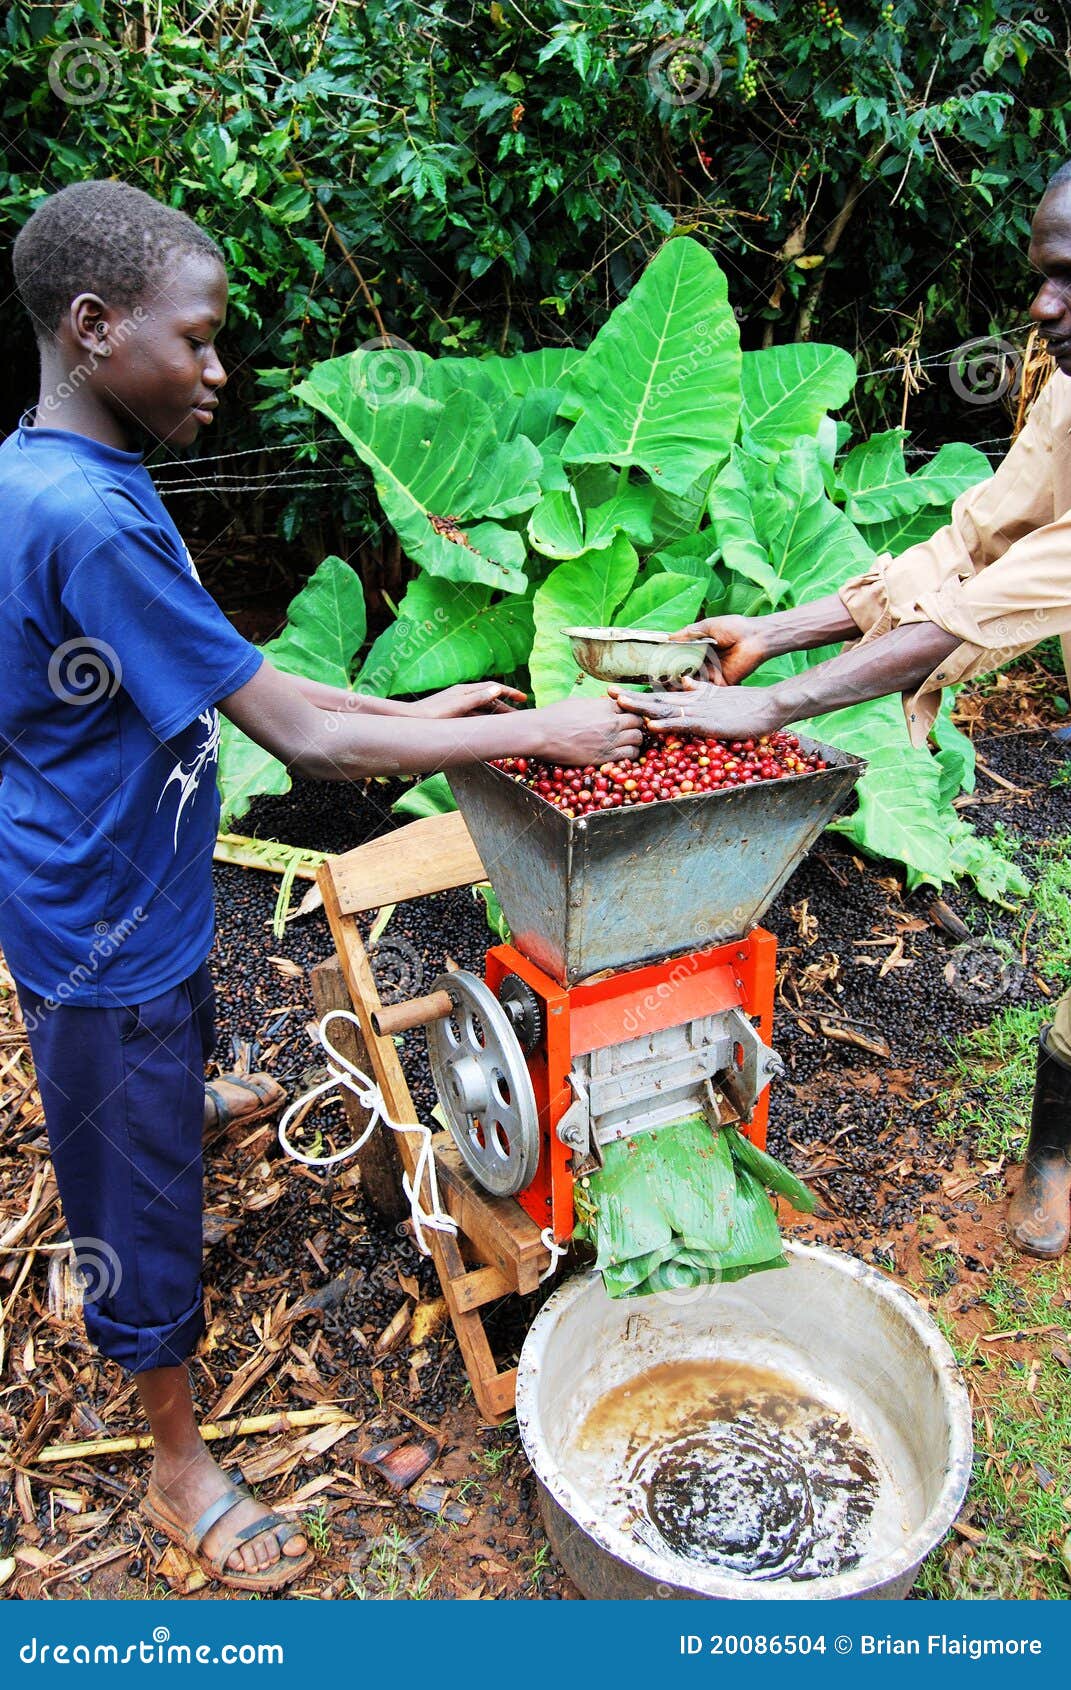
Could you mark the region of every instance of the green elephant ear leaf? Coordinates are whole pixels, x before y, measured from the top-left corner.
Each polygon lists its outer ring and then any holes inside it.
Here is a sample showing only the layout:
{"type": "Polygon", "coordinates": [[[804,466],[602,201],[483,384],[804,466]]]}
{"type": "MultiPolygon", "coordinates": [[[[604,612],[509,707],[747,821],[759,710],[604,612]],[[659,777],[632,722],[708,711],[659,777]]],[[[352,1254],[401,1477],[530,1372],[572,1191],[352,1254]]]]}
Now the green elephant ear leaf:
{"type": "Polygon", "coordinates": [[[908,473],[904,451],[905,432],[896,428],[871,437],[848,453],[839,471],[839,484],[846,496],[845,512],[852,521],[860,524],[885,523],[908,516],[924,507],[939,507],[943,512],[964,491],[989,477],[992,472],[988,459],[976,448],[960,443],[946,442],[929,461],[912,474],[908,473]]]}
{"type": "Polygon", "coordinates": [[[790,582],[771,566],[769,554],[757,531],[755,506],[759,482],[764,482],[767,502],[774,499],[771,470],[734,445],[729,461],[720,470],[711,487],[708,502],[713,534],[725,566],[759,589],[768,609],[775,609],[790,589],[790,582]]]}
{"type": "Polygon", "coordinates": [[[616,532],[623,531],[637,546],[648,547],[653,543],[652,519],[656,492],[649,484],[628,483],[609,500],[588,510],[586,514],[584,535],[586,546],[594,548],[608,545],[616,532]]]}
{"type": "Polygon", "coordinates": [[[638,571],[638,555],[626,535],[619,532],[609,546],[557,565],[538,588],[533,599],[535,634],[530,662],[530,671],[537,707],[580,691],[600,693],[606,689],[599,683],[582,684],[568,639],[560,632],[566,626],[607,626],[613,622],[615,611],[629,593],[638,571]]]}
{"type": "Polygon", "coordinates": [[[925,747],[913,747],[908,739],[900,696],[895,695],[847,707],[797,725],[805,733],[867,760],[868,767],[856,790],[858,805],[853,813],[832,823],[831,827],[869,854],[889,857],[906,865],[909,888],[924,882],[940,885],[951,877],[950,815],[941,802],[942,768],[925,747]]]}
{"type": "Polygon", "coordinates": [[[418,819],[451,812],[457,808],[453,795],[445,775],[437,772],[412,785],[391,806],[392,812],[411,816],[418,819]]]}
{"type": "Polygon", "coordinates": [[[523,536],[493,520],[467,520],[471,518],[502,518],[529,510],[539,498],[540,451],[526,437],[500,441],[490,408],[477,395],[455,390],[441,404],[414,390],[383,400],[375,391],[365,360],[386,355],[359,352],[318,365],[294,392],[330,418],[371,470],[378,497],[408,556],[433,574],[455,581],[477,581],[512,592],[525,589],[523,536]]]}
{"type": "Polygon", "coordinates": [[[707,565],[703,579],[658,570],[639,583],[629,595],[617,614],[617,622],[621,627],[674,632],[693,621],[702,605],[709,581],[710,571],[707,565]]]}
{"type": "Polygon", "coordinates": [[[583,514],[573,488],[567,484],[565,489],[546,492],[530,515],[528,522],[528,538],[532,547],[546,557],[557,559],[575,558],[586,549],[583,514]]]}
{"type": "Polygon", "coordinates": [[[725,456],[736,431],[739,412],[740,330],[728,303],[726,278],[714,258],[694,240],[682,237],[669,240],[653,259],[622,304],[617,307],[568,377],[561,414],[576,419],[562,451],[566,462],[642,466],[655,485],[681,495],[725,456]]]}
{"type": "Polygon", "coordinates": [[[807,343],[794,343],[745,352],[741,372],[741,430],[745,443],[765,448],[781,449],[794,445],[801,437],[816,436],[825,413],[843,405],[850,396],[856,379],[856,363],[848,352],[836,346],[807,343]]]}
{"type": "Polygon", "coordinates": [[[773,473],[774,494],[757,499],[770,562],[775,574],[786,583],[793,602],[799,604],[834,593],[844,581],[873,567],[874,553],[846,515],[827,497],[815,442],[803,440],[781,455],[773,473]]]}
{"type": "Polygon", "coordinates": [[[490,676],[510,674],[525,663],[533,634],[531,602],[514,594],[493,602],[493,590],[481,584],[454,584],[423,574],[411,581],[400,604],[397,618],[373,644],[357,679],[357,690],[387,697],[427,692],[490,676]]]}
{"type": "MultiPolygon", "coordinates": [[[[349,687],[353,659],[363,643],[366,631],[366,609],[362,585],[353,567],[335,555],[325,559],[287,609],[288,622],[281,635],[259,649],[278,670],[344,689],[349,687]]],[[[252,799],[259,794],[281,794],[291,790],[291,779],[284,765],[225,718],[221,720],[219,767],[221,828],[225,831],[246,812],[252,799]]]]}

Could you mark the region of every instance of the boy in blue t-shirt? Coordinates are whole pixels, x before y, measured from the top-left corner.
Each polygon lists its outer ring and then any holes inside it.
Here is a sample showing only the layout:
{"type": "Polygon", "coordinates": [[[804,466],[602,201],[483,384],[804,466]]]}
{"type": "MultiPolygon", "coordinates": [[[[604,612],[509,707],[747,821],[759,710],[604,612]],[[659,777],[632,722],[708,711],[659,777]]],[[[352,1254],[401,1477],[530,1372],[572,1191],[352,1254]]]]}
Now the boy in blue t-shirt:
{"type": "Polygon", "coordinates": [[[74,185],[42,202],[15,241],[16,285],[38,336],[42,378],[36,411],[0,447],[0,586],[6,613],[0,621],[0,848],[3,860],[0,935],[29,1031],[66,1223],[87,1278],[86,1328],[101,1351],[133,1372],[154,1439],[154,1468],[143,1507],[153,1525],[192,1551],[221,1582],[259,1591],[291,1583],[312,1560],[299,1528],[272,1514],[214,1463],[196,1425],[186,1361],[204,1328],[200,1279],[204,1063],[214,1044],[211,983],[205,961],[213,936],[211,861],[219,814],[215,777],[220,711],[298,774],[329,780],[424,771],[509,754],[583,765],[635,754],[641,722],[603,698],[515,712],[513,690],[491,682],[456,688],[412,704],[362,697],[281,674],[236,632],[205,591],[140,459],[144,441],[188,447],[211,420],[227,377],[214,345],[225,318],[228,288],[220,249],[193,221],[128,185],[104,180],[74,185]]]}

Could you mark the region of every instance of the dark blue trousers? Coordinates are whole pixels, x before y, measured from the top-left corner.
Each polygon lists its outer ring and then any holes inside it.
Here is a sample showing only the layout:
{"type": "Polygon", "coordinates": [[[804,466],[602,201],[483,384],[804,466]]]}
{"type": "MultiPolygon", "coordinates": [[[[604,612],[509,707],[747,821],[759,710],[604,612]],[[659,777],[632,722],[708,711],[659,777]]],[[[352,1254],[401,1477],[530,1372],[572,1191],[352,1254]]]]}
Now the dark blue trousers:
{"type": "Polygon", "coordinates": [[[205,1328],[200,1272],[202,1252],[204,1066],[214,1046],[214,994],[208,969],[204,964],[182,984],[144,1002],[112,1008],[53,1007],[20,984],[17,989],[30,1040],[62,1207],[86,1285],[84,1312],[87,1335],[103,1354],[135,1373],[185,1361],[205,1328]]]}

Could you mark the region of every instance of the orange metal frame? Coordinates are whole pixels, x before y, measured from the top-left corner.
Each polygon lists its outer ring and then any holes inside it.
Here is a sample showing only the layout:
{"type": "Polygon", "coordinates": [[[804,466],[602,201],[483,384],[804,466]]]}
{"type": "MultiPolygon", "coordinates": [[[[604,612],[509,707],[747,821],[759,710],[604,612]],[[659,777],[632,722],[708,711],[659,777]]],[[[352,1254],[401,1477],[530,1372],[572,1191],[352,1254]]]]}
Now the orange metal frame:
{"type": "MultiPolygon", "coordinates": [[[[516,1199],[542,1230],[549,1226],[559,1243],[571,1238],[574,1228],[571,1152],[557,1137],[556,1126],[574,1098],[567,1079],[574,1057],[732,1007],[741,1007],[756,1023],[765,1043],[771,1043],[776,969],[776,939],[768,931],[757,927],[745,938],[565,989],[509,944],[496,946],[487,953],[486,981],[496,994],[505,975],[516,974],[534,990],[544,1007],[545,1037],[528,1060],[538,1111],[542,1147],[536,1178],[516,1199]]],[[[769,1089],[765,1088],[755,1107],[752,1121],[742,1129],[760,1148],[765,1148],[769,1089]]]]}

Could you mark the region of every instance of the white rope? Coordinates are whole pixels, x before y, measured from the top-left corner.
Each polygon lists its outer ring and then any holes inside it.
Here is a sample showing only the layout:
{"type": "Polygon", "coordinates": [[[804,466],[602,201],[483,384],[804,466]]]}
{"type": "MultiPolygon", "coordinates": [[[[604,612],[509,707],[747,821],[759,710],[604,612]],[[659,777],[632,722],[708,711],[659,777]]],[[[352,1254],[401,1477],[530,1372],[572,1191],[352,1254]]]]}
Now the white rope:
{"type": "Polygon", "coordinates": [[[388,1115],[382,1092],[373,1080],[338,1051],[326,1035],[327,1024],[337,1019],[347,1020],[361,1032],[359,1019],[351,1011],[335,1010],[327,1013],[318,1024],[317,1037],[328,1056],[329,1078],[309,1090],[289,1105],[278,1124],[279,1141],[286,1155],[308,1167],[329,1167],[349,1158],[363,1147],[380,1121],[398,1133],[420,1135],[421,1142],[412,1179],[403,1173],[402,1185],[410,1204],[415,1241],[422,1254],[431,1255],[424,1238],[424,1230],[456,1234],[458,1223],[444,1210],[439,1194],[431,1130],[418,1122],[398,1123],[388,1115]],[[311,1102],[339,1086],[349,1089],[369,1113],[369,1123],[358,1139],[342,1150],[324,1158],[307,1155],[292,1145],[286,1135],[290,1121],[311,1102]],[[425,1209],[419,1199],[426,1175],[431,1207],[425,1209]]]}
{"type": "Polygon", "coordinates": [[[540,1283],[552,1276],[557,1268],[558,1261],[568,1254],[569,1244],[558,1245],[554,1236],[553,1229],[548,1226],[541,1233],[541,1241],[550,1253],[550,1261],[548,1267],[540,1276],[540,1283]]]}

